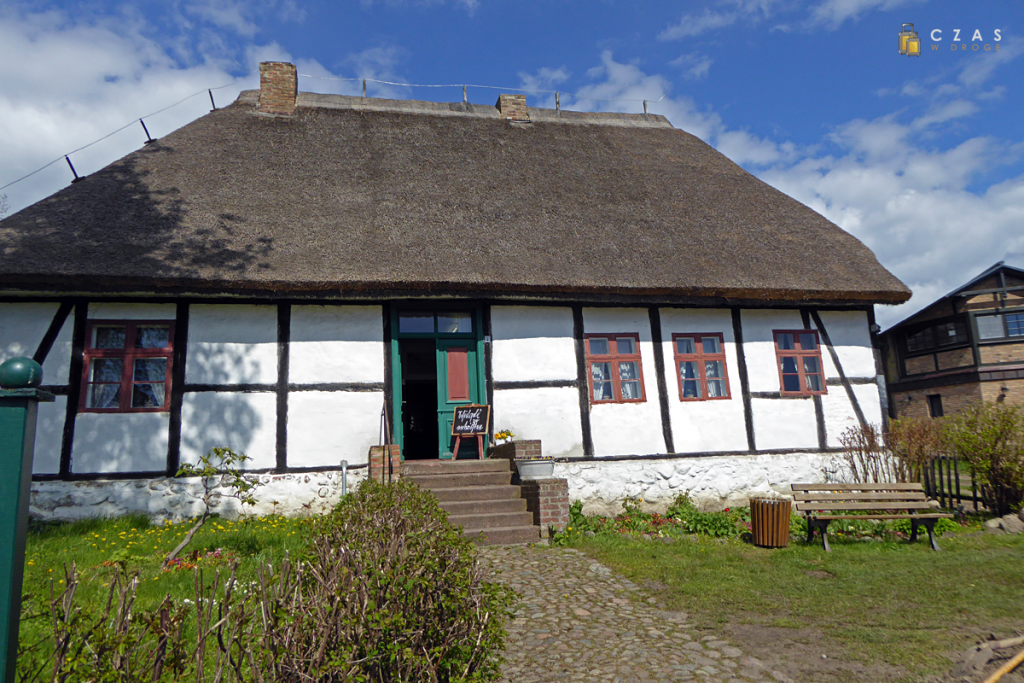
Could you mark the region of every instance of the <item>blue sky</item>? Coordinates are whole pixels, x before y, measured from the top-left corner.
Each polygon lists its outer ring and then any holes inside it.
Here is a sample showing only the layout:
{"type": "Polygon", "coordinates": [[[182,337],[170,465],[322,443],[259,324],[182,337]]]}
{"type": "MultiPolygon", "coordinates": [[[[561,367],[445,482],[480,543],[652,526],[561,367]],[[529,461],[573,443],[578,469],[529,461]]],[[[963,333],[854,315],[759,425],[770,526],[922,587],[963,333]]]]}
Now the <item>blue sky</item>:
{"type": "MultiPolygon", "coordinates": [[[[406,84],[474,84],[526,90],[530,105],[553,106],[553,95],[530,90],[557,90],[566,109],[641,111],[643,100],[678,127],[702,138],[748,170],[820,212],[865,242],[886,266],[915,290],[909,305],[878,308],[880,323],[890,325],[1001,259],[1024,268],[1024,3],[934,0],[731,0],[680,2],[425,0],[304,1],[300,0],[192,0],[124,4],[99,0],[75,3],[5,3],[0,12],[0,186],[58,159],[62,160],[3,191],[13,212],[62,188],[72,177],[61,156],[192,94],[213,87],[218,104],[230,103],[240,90],[256,87],[259,60],[287,60],[299,65],[301,91],[357,93],[359,77],[406,84]],[[904,21],[915,23],[925,52],[919,59],[897,55],[897,35],[904,21]]],[[[80,174],[92,172],[142,145],[145,133],[136,124],[70,156],[80,174]]],[[[210,110],[206,93],[145,119],[153,136],[162,135],[210,110]]],[[[370,95],[447,101],[461,100],[461,89],[371,83],[370,95]]],[[[494,103],[496,90],[470,87],[471,102],[494,103]]],[[[814,258],[814,244],[808,244],[798,258],[814,258]]]]}

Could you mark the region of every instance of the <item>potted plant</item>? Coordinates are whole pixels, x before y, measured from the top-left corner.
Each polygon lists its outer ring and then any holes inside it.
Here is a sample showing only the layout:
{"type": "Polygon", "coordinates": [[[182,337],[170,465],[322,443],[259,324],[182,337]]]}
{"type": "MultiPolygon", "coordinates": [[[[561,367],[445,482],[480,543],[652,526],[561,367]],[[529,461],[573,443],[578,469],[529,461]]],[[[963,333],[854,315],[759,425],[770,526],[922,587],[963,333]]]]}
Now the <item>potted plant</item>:
{"type": "Polygon", "coordinates": [[[553,477],[553,471],[554,463],[550,456],[543,456],[540,440],[513,441],[515,454],[514,461],[521,480],[529,480],[544,479],[553,477]]]}

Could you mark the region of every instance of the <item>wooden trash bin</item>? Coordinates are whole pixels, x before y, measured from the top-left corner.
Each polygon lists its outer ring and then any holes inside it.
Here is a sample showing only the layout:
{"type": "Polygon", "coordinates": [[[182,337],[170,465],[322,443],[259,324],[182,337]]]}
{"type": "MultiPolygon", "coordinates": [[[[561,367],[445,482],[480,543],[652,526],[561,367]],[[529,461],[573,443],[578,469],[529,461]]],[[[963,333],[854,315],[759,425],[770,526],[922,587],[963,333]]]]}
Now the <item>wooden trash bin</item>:
{"type": "Polygon", "coordinates": [[[759,547],[774,548],[786,547],[789,542],[791,504],[789,500],[765,498],[755,498],[750,500],[751,519],[753,543],[759,547]]]}

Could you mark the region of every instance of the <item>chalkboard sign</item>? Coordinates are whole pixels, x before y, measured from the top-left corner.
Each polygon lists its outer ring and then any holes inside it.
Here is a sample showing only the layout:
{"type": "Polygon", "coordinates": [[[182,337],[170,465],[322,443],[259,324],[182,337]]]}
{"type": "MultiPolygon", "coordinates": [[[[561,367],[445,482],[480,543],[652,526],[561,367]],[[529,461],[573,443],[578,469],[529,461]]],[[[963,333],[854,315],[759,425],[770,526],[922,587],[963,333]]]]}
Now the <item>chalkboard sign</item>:
{"type": "Polygon", "coordinates": [[[455,407],[452,425],[452,436],[466,436],[487,434],[488,430],[490,405],[465,405],[455,407]]]}

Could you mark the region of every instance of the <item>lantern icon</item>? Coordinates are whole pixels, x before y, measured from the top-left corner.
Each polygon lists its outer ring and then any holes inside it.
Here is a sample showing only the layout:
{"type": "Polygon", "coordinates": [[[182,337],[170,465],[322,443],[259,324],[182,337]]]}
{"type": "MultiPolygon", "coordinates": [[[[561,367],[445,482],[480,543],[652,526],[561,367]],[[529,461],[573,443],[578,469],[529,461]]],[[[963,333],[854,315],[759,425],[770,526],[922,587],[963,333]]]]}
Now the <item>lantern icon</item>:
{"type": "Polygon", "coordinates": [[[921,43],[912,23],[904,23],[899,34],[899,54],[910,56],[920,56],[921,52],[921,43]]]}

